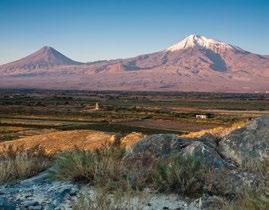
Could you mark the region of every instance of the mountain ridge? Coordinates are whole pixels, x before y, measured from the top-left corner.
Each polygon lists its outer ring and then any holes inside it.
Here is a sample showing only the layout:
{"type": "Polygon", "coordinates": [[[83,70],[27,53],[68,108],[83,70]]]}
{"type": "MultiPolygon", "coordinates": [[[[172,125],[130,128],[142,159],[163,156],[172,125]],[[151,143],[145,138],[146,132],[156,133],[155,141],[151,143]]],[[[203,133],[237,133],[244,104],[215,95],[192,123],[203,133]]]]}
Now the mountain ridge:
{"type": "Polygon", "coordinates": [[[152,53],[124,59],[105,60],[87,63],[81,63],[68,58],[53,48],[45,46],[38,51],[26,57],[14,62],[0,66],[0,75],[3,77],[0,80],[0,87],[15,87],[19,88],[24,87],[38,88],[42,84],[41,88],[68,89],[118,90],[146,90],[151,91],[158,90],[171,91],[240,92],[269,92],[269,56],[258,55],[244,50],[236,46],[212,39],[199,35],[190,35],[181,41],[163,50],[152,53]]]}

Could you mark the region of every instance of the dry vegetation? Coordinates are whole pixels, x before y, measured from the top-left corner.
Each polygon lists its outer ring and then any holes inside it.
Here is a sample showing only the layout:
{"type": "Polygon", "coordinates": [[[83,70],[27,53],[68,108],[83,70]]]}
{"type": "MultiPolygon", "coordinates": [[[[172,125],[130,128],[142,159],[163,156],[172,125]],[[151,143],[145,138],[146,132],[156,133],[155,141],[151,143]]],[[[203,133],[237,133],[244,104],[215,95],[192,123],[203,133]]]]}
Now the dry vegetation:
{"type": "MultiPolygon", "coordinates": [[[[30,149],[38,146],[38,145],[42,146],[47,153],[52,154],[63,151],[68,151],[73,150],[76,148],[91,149],[95,149],[99,148],[102,144],[110,143],[117,140],[118,136],[114,133],[105,132],[89,130],[75,130],[71,131],[60,131],[52,132],[40,135],[36,135],[19,139],[18,140],[8,141],[0,143],[0,152],[4,148],[8,146],[14,146],[19,147],[23,146],[26,149],[30,149]]],[[[126,146],[130,146],[141,138],[142,134],[140,133],[133,133],[123,136],[122,141],[126,146]]]]}
{"type": "Polygon", "coordinates": [[[28,149],[27,150],[22,147],[9,146],[4,148],[0,156],[0,183],[4,183],[18,179],[30,177],[35,175],[48,168],[51,162],[51,158],[45,153],[44,149],[38,146],[34,148],[28,149]]]}
{"type": "MultiPolygon", "coordinates": [[[[90,150],[83,150],[77,147],[75,150],[62,152],[57,154],[54,159],[54,166],[50,171],[53,179],[68,180],[76,182],[82,182],[94,186],[95,190],[95,195],[81,194],[77,201],[74,205],[74,209],[131,209],[146,197],[145,189],[148,188],[154,192],[175,193],[192,197],[198,197],[205,193],[215,193],[210,189],[214,188],[214,176],[220,175],[199,161],[189,157],[183,157],[179,155],[165,158],[156,158],[149,154],[137,157],[131,160],[127,160],[123,159],[125,152],[125,144],[122,144],[118,141],[114,141],[90,150]],[[136,197],[136,201],[132,200],[136,197]]],[[[3,183],[36,175],[50,166],[52,160],[43,148],[39,146],[29,149],[22,147],[17,147],[9,146],[4,148],[4,152],[0,157],[0,182],[3,183]]],[[[241,208],[248,210],[263,210],[268,209],[268,165],[269,161],[265,161],[263,165],[248,162],[242,165],[242,170],[249,171],[258,175],[263,181],[259,184],[257,188],[245,189],[234,198],[226,197],[227,203],[221,209],[233,210],[241,208]]],[[[218,179],[218,185],[226,184],[220,179],[218,179]]]]}
{"type": "MultiPolygon", "coordinates": [[[[155,192],[178,193],[189,196],[199,196],[204,192],[211,193],[214,176],[218,175],[210,169],[204,167],[203,163],[191,158],[184,158],[180,156],[172,156],[165,159],[158,159],[148,154],[129,161],[122,159],[125,153],[125,149],[128,149],[145,134],[171,132],[176,133],[184,137],[193,138],[211,134],[217,137],[244,126],[248,118],[259,116],[259,110],[268,112],[268,98],[258,99],[254,96],[242,96],[231,99],[231,96],[207,96],[203,99],[192,100],[198,96],[174,95],[132,95],[88,93],[68,93],[54,92],[33,94],[26,92],[12,94],[3,92],[0,96],[0,183],[4,183],[33,176],[48,168],[51,164],[56,163],[50,175],[57,179],[83,182],[93,186],[97,191],[94,197],[83,193],[74,205],[74,209],[129,209],[132,204],[131,197],[140,195],[145,198],[144,189],[149,188],[155,192]],[[198,125],[201,130],[210,125],[223,126],[182,135],[182,130],[191,131],[196,130],[198,125]],[[206,113],[212,115],[208,119],[200,121],[194,118],[197,113],[206,113]],[[91,110],[97,100],[103,106],[100,112],[95,112],[91,110]],[[152,129],[161,122],[163,123],[163,129],[152,129]],[[116,136],[117,131],[123,133],[121,137],[116,136]],[[134,129],[143,133],[137,132],[131,133],[134,129]],[[111,145],[116,142],[121,145],[111,145]],[[47,154],[54,155],[53,159],[47,154]],[[236,112],[240,109],[244,112],[236,112]],[[253,97],[252,101],[247,100],[253,97]],[[101,130],[94,131],[88,129],[101,130]]],[[[229,201],[223,209],[232,210],[238,209],[255,210],[262,210],[269,209],[268,170],[268,161],[261,165],[247,161],[241,169],[256,174],[264,181],[258,188],[246,189],[239,194],[236,199],[224,198],[229,201]]],[[[221,178],[217,184],[225,185],[221,178]]]]}
{"type": "Polygon", "coordinates": [[[246,125],[248,121],[246,120],[242,121],[240,121],[232,124],[232,125],[224,127],[222,126],[210,129],[207,129],[196,132],[191,132],[187,134],[179,135],[182,137],[191,138],[195,138],[210,134],[210,135],[214,135],[214,136],[218,137],[231,132],[234,130],[238,129],[246,125]]]}
{"type": "Polygon", "coordinates": [[[194,197],[203,193],[203,191],[209,188],[206,184],[207,179],[211,176],[211,170],[204,166],[202,162],[189,157],[182,157],[179,155],[171,156],[166,159],[159,159],[154,170],[152,175],[153,177],[153,182],[154,186],[158,191],[171,192],[176,192],[176,193],[190,196],[194,197]]]}
{"type": "MultiPolygon", "coordinates": [[[[56,166],[54,170],[51,171],[51,174],[54,178],[62,180],[82,181],[94,186],[98,189],[101,189],[103,193],[113,196],[117,195],[123,192],[128,192],[136,196],[138,192],[142,193],[145,188],[149,188],[157,192],[167,192],[180,193],[184,195],[189,195],[196,196],[201,194],[206,187],[206,177],[211,171],[205,168],[200,161],[190,158],[186,158],[179,156],[172,156],[167,159],[157,159],[150,155],[144,155],[131,160],[126,160],[122,159],[125,151],[122,147],[116,146],[106,146],[94,151],[76,150],[72,152],[64,153],[60,154],[55,162],[56,166]]],[[[92,197],[86,198],[84,196],[79,205],[85,205],[94,199],[92,197]]],[[[98,203],[98,196],[94,198],[98,203]]]]}
{"type": "MultiPolygon", "coordinates": [[[[216,185],[225,185],[225,181],[220,178],[226,173],[222,171],[216,171],[207,167],[201,162],[190,157],[172,156],[164,159],[160,158],[155,158],[148,154],[129,160],[122,159],[125,151],[122,147],[106,145],[94,151],[76,150],[72,152],[59,154],[56,163],[56,167],[51,173],[54,178],[63,180],[80,181],[87,183],[93,186],[97,189],[97,193],[93,195],[82,194],[75,205],[75,209],[132,209],[130,208],[121,208],[123,203],[127,205],[132,205],[131,198],[142,193],[148,188],[155,192],[176,193],[192,197],[198,197],[205,193],[214,194],[218,192],[212,191],[216,185]]],[[[223,195],[226,202],[222,209],[233,210],[238,209],[242,207],[246,210],[263,210],[268,209],[269,202],[268,195],[268,165],[265,164],[261,166],[251,166],[252,172],[258,173],[261,178],[261,183],[252,189],[245,189],[237,195],[223,195]]]]}

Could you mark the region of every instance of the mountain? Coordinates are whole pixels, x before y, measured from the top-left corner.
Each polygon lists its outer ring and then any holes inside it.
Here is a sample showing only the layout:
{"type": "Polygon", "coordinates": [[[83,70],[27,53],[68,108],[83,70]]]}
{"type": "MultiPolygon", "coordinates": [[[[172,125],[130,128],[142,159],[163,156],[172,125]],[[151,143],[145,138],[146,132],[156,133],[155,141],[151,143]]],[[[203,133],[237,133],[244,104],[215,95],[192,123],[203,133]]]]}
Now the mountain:
{"type": "Polygon", "coordinates": [[[74,61],[67,57],[62,54],[53,48],[48,46],[45,46],[39,50],[21,59],[2,66],[0,66],[1,69],[9,70],[16,69],[23,69],[27,70],[45,68],[50,68],[55,66],[64,65],[76,65],[81,63],[74,61]]]}
{"type": "Polygon", "coordinates": [[[126,59],[107,60],[82,64],[69,59],[52,48],[47,47],[43,48],[35,53],[18,61],[0,66],[0,87],[18,87],[69,89],[119,90],[173,91],[244,92],[265,92],[269,91],[269,56],[263,56],[246,51],[236,46],[202,36],[198,35],[190,35],[181,41],[161,51],[126,59]]]}

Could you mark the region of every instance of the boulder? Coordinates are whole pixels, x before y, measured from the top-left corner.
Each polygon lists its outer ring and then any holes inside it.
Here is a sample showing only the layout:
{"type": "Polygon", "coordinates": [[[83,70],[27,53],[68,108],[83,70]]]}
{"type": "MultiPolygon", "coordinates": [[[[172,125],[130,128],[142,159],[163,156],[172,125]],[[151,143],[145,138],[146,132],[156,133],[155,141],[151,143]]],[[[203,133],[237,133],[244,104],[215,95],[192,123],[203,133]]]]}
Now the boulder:
{"type": "Polygon", "coordinates": [[[218,140],[217,140],[216,136],[209,134],[205,134],[207,135],[204,135],[198,138],[195,138],[192,140],[201,142],[210,147],[215,149],[217,148],[217,144],[218,140]]]}
{"type": "Polygon", "coordinates": [[[251,174],[245,172],[241,172],[234,170],[215,170],[209,180],[210,186],[211,187],[206,190],[212,194],[224,196],[228,198],[233,199],[237,197],[244,189],[249,188],[256,189],[259,185],[257,178],[251,174]]]}
{"type": "Polygon", "coordinates": [[[252,121],[245,126],[237,130],[235,130],[228,134],[223,137],[219,144],[219,151],[225,158],[230,159],[234,161],[240,165],[246,161],[257,162],[262,161],[266,158],[268,158],[269,146],[269,117],[261,117],[252,121]]]}
{"type": "Polygon", "coordinates": [[[197,160],[199,160],[211,168],[215,168],[232,167],[232,165],[222,159],[221,157],[215,149],[201,142],[197,141],[192,143],[183,150],[182,153],[183,156],[190,156],[197,160]]]}
{"type": "Polygon", "coordinates": [[[146,136],[132,146],[126,154],[124,158],[125,159],[130,159],[135,158],[141,156],[143,156],[143,154],[151,155],[156,157],[165,156],[169,155],[173,153],[178,153],[183,150],[182,149],[191,144],[191,141],[187,139],[181,138],[180,138],[174,134],[156,134],[152,135],[146,136]]]}

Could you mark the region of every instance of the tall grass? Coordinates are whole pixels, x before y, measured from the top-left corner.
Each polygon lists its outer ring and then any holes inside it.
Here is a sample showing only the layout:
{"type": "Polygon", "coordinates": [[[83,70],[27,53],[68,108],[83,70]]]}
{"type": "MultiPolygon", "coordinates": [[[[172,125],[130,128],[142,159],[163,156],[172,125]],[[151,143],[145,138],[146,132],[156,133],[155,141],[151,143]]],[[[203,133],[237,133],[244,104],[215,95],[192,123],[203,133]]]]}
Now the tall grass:
{"type": "Polygon", "coordinates": [[[223,196],[231,201],[223,209],[231,210],[240,209],[241,206],[248,210],[268,209],[268,186],[265,182],[268,178],[268,168],[265,166],[254,166],[249,164],[246,168],[251,168],[255,173],[259,173],[263,183],[255,187],[260,189],[255,189],[239,192],[233,192],[231,187],[233,180],[229,176],[230,171],[224,170],[216,170],[209,168],[202,162],[192,157],[184,157],[180,155],[173,155],[163,158],[156,158],[149,154],[138,155],[136,158],[127,160],[123,159],[125,150],[119,146],[105,145],[96,151],[76,150],[69,152],[60,154],[56,160],[54,169],[51,173],[53,177],[61,180],[82,181],[88,183],[98,190],[93,196],[82,194],[74,206],[74,209],[133,209],[131,208],[122,208],[125,204],[132,205],[131,199],[141,192],[146,188],[149,188],[155,192],[176,193],[192,197],[199,197],[204,193],[215,194],[213,195],[223,196]]]}
{"type": "Polygon", "coordinates": [[[45,150],[38,146],[30,149],[26,149],[22,147],[9,146],[4,148],[0,155],[0,183],[5,183],[11,181],[17,180],[18,179],[27,178],[35,175],[49,167],[51,160],[51,158],[47,156],[45,150]]]}
{"type": "Polygon", "coordinates": [[[157,159],[149,154],[142,155],[130,160],[122,160],[125,150],[118,146],[105,146],[100,149],[95,151],[76,150],[71,152],[59,154],[54,169],[51,173],[53,177],[61,180],[82,181],[89,183],[97,187],[113,191],[113,190],[126,189],[130,187],[135,190],[141,190],[147,187],[152,187],[158,191],[163,192],[174,192],[192,195],[201,192],[205,184],[205,177],[209,171],[205,168],[201,162],[189,157],[173,156],[163,159],[157,159]]]}
{"type": "Polygon", "coordinates": [[[253,174],[257,177],[259,177],[258,183],[256,183],[256,185],[249,187],[244,188],[237,196],[238,197],[236,200],[232,201],[227,205],[222,208],[225,210],[235,210],[239,209],[250,210],[265,210],[269,209],[269,158],[266,158],[264,161],[260,162],[249,160],[243,161],[242,166],[241,166],[243,170],[247,171],[253,174]]]}
{"type": "Polygon", "coordinates": [[[126,184],[123,181],[123,171],[121,168],[121,160],[123,156],[125,151],[123,148],[116,146],[105,145],[101,148],[93,151],[77,149],[73,151],[59,154],[56,160],[54,169],[51,172],[52,177],[63,180],[80,181],[89,183],[96,186],[105,186],[109,188],[114,189],[120,186],[122,187],[126,184]]]}
{"type": "Polygon", "coordinates": [[[205,188],[209,188],[205,185],[207,185],[206,180],[209,176],[210,170],[204,166],[202,162],[191,157],[183,157],[179,155],[174,155],[164,159],[159,159],[153,172],[153,185],[158,191],[165,192],[175,192],[181,194],[192,196],[198,195],[202,193],[205,188]]]}
{"type": "Polygon", "coordinates": [[[72,208],[82,210],[100,210],[113,209],[117,210],[124,209],[139,209],[138,207],[142,201],[146,199],[145,193],[139,191],[137,185],[141,186],[145,180],[141,176],[141,180],[137,179],[134,183],[130,180],[131,174],[135,170],[127,170],[132,167],[128,164],[128,168],[123,164],[122,159],[125,153],[125,150],[119,146],[104,145],[100,149],[93,151],[76,149],[76,150],[70,152],[59,154],[59,155],[51,172],[52,177],[62,180],[67,180],[85,182],[94,186],[95,192],[92,194],[82,193],[72,208]]]}

